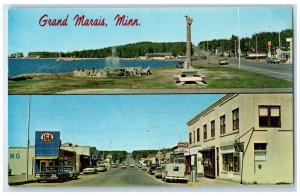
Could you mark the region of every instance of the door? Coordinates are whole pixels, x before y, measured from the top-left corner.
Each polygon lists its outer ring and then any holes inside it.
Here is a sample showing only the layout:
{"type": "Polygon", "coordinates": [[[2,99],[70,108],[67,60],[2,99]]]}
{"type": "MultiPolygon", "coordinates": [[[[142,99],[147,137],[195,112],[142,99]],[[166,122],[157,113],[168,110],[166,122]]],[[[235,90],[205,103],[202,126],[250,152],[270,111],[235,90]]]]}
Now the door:
{"type": "Polygon", "coordinates": [[[204,177],[211,178],[215,178],[215,150],[213,149],[208,151],[203,152],[204,166],[204,177]]]}
{"type": "Polygon", "coordinates": [[[46,162],[45,161],[41,161],[40,164],[40,171],[45,171],[46,169],[46,162]]]}

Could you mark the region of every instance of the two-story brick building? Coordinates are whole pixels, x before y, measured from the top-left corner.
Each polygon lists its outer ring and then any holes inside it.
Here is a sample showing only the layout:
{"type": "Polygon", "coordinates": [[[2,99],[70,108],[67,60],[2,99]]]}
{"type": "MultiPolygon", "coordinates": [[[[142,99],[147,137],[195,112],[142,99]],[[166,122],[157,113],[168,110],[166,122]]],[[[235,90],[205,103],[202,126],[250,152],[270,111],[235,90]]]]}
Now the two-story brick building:
{"type": "Polygon", "coordinates": [[[252,184],[259,183],[259,184],[266,183],[274,184],[279,183],[293,183],[293,94],[289,93],[279,94],[228,94],[224,96],[187,122],[188,128],[189,150],[187,157],[193,167],[197,169],[197,174],[209,178],[214,178],[234,180],[252,184]]]}

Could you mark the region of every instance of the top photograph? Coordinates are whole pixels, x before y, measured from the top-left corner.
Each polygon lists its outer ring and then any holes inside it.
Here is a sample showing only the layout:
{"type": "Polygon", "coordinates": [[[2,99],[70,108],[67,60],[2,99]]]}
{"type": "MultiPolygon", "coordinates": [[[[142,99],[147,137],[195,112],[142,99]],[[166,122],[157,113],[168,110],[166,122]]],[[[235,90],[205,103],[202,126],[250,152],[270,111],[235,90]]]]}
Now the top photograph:
{"type": "Polygon", "coordinates": [[[235,92],[239,93],[252,92],[293,92],[294,83],[294,37],[293,6],[284,5],[276,6],[268,6],[196,7],[161,7],[157,6],[149,7],[138,6],[134,7],[34,7],[20,7],[6,6],[7,25],[3,28],[6,32],[7,50],[3,52],[7,57],[5,68],[8,81],[8,94],[78,94],[175,93],[220,93],[235,92]]]}

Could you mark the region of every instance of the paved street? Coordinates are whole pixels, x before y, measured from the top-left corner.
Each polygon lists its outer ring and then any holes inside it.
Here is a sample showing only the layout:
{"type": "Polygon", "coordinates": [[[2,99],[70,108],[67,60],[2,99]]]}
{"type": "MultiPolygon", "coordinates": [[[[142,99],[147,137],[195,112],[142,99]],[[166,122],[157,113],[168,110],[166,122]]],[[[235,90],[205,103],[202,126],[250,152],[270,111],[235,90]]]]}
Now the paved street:
{"type": "MultiPolygon", "coordinates": [[[[293,65],[291,64],[270,64],[265,62],[267,61],[263,60],[259,61],[254,60],[250,60],[241,58],[241,68],[247,70],[258,73],[284,80],[291,81],[293,80],[293,65]]],[[[229,66],[238,67],[238,58],[230,58],[228,59],[229,63],[229,66]]]]}
{"type": "MultiPolygon", "coordinates": [[[[64,186],[165,186],[171,184],[163,182],[161,179],[156,179],[152,176],[146,174],[146,171],[135,167],[133,168],[122,169],[121,166],[117,168],[112,168],[105,172],[98,172],[98,174],[90,175],[80,175],[79,178],[80,179],[63,182],[56,182],[48,183],[50,182],[32,183],[26,184],[21,186],[53,186],[57,187],[64,186]]],[[[180,185],[177,182],[176,185],[180,185]]]]}

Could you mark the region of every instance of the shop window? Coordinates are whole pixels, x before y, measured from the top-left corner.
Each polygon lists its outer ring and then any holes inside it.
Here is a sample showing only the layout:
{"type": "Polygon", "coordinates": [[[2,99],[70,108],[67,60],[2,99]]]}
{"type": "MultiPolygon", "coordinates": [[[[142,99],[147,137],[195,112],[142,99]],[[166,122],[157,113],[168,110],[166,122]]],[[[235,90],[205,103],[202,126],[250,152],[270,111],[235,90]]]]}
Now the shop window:
{"type": "Polygon", "coordinates": [[[233,125],[233,130],[235,130],[239,129],[239,108],[236,109],[232,111],[233,125]]]}
{"type": "Polygon", "coordinates": [[[280,121],[280,106],[259,106],[259,127],[279,127],[281,126],[280,121]]]}
{"type": "Polygon", "coordinates": [[[198,127],[197,132],[197,142],[200,142],[200,129],[198,127]]]}
{"type": "Polygon", "coordinates": [[[207,138],[207,127],[206,123],[203,127],[203,139],[206,140],[207,138]]]}
{"type": "Polygon", "coordinates": [[[230,153],[226,154],[222,154],[223,161],[222,165],[223,167],[223,171],[238,172],[240,171],[240,157],[239,153],[230,153]]]}
{"type": "Polygon", "coordinates": [[[215,120],[211,121],[211,136],[212,138],[215,137],[215,121],[213,121],[215,120]]]}
{"type": "Polygon", "coordinates": [[[225,134],[226,127],[225,120],[225,115],[224,115],[220,117],[220,134],[225,134]]]}

